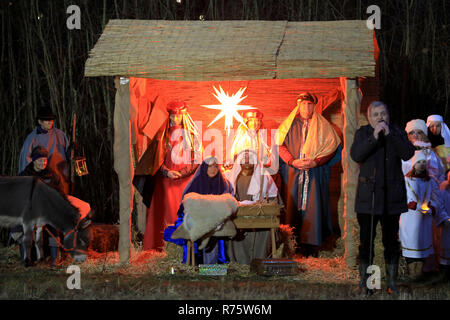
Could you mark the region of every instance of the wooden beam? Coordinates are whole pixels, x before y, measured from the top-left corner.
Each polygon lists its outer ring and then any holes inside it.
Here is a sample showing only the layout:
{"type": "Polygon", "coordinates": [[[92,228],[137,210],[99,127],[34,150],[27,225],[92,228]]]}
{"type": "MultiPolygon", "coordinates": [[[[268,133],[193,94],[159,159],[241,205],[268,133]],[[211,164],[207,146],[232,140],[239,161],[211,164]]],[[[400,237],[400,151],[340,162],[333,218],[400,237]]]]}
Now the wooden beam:
{"type": "Polygon", "coordinates": [[[134,190],[132,186],[132,181],[134,174],[134,169],[132,160],[131,141],[130,101],[129,92],[129,87],[128,83],[122,85],[117,77],[115,80],[116,93],[114,115],[114,168],[118,176],[119,184],[119,217],[120,221],[119,230],[119,257],[121,263],[128,263],[130,256],[130,248],[132,247],[131,238],[131,214],[133,207],[133,198],[134,190]]]}
{"type": "Polygon", "coordinates": [[[344,116],[343,134],[344,142],[344,146],[342,154],[342,164],[343,170],[342,189],[344,192],[342,193],[344,209],[343,210],[342,221],[344,233],[343,237],[345,245],[345,253],[344,257],[347,265],[352,268],[356,267],[357,248],[359,232],[359,228],[354,210],[357,180],[359,169],[357,164],[350,158],[350,149],[353,142],[355,133],[358,128],[358,116],[362,98],[356,80],[345,78],[341,78],[341,84],[344,94],[344,99],[342,103],[342,112],[344,116]]]}

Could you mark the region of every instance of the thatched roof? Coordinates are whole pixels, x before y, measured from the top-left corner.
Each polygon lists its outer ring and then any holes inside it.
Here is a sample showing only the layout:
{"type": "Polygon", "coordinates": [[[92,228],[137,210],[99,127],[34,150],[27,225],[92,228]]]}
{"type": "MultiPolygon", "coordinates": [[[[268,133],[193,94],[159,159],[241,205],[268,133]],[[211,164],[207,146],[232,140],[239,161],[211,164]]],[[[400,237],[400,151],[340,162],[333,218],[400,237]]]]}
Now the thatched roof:
{"type": "Polygon", "coordinates": [[[373,32],[367,28],[365,20],[345,21],[290,22],[284,21],[190,21],[146,20],[110,20],[95,46],[90,52],[85,68],[85,76],[112,76],[116,75],[142,77],[166,80],[185,80],[194,81],[313,78],[356,77],[375,76],[375,65],[373,32]]]}

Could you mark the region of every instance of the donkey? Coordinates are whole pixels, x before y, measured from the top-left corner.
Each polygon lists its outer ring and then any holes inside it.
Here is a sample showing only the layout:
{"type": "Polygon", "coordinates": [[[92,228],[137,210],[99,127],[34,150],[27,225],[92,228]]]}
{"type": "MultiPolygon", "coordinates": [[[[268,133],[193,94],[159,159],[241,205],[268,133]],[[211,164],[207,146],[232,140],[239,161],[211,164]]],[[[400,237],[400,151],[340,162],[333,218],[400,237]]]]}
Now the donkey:
{"type": "Polygon", "coordinates": [[[64,233],[64,249],[71,252],[73,257],[76,249],[83,245],[87,249],[86,242],[81,239],[88,239],[86,233],[88,229],[83,229],[80,225],[86,225],[85,220],[80,224],[80,214],[77,208],[72,205],[63,194],[46,184],[38,178],[30,176],[24,176],[22,177],[0,177],[0,225],[6,227],[22,225],[24,233],[23,240],[26,247],[24,261],[26,266],[29,266],[31,261],[30,257],[33,231],[35,226],[39,227],[47,224],[64,233]]]}

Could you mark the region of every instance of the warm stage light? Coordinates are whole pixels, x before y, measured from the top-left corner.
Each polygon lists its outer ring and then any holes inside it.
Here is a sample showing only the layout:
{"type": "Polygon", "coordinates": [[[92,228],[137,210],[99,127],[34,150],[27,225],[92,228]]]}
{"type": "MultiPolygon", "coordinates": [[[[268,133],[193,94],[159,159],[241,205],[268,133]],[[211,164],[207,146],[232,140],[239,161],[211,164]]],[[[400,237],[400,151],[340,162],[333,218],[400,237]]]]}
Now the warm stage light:
{"type": "Polygon", "coordinates": [[[247,96],[242,97],[243,92],[246,90],[246,87],[240,89],[234,94],[230,96],[229,94],[224,92],[224,91],[219,84],[219,91],[213,86],[216,93],[217,94],[213,94],[216,98],[221,104],[219,105],[201,105],[207,108],[221,110],[221,111],[208,126],[209,127],[215,122],[221,118],[225,116],[225,131],[226,129],[229,136],[230,130],[233,126],[233,119],[235,119],[245,126],[246,126],[241,115],[237,112],[241,110],[255,109],[257,108],[246,105],[238,105],[241,101],[245,99],[247,96]]]}

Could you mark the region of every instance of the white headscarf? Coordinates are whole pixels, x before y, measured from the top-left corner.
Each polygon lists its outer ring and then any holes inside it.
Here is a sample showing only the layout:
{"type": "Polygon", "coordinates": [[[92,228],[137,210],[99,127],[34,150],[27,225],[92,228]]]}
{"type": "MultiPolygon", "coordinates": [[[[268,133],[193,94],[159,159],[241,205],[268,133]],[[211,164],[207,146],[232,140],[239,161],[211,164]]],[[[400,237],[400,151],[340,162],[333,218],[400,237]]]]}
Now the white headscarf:
{"type": "Polygon", "coordinates": [[[414,166],[417,162],[422,160],[427,161],[427,155],[421,150],[417,150],[419,151],[415,151],[415,154],[411,160],[411,167],[415,167],[414,166]]]}
{"type": "MultiPolygon", "coordinates": [[[[255,165],[253,174],[251,178],[249,186],[247,192],[247,194],[252,196],[252,200],[255,201],[259,200],[261,184],[261,165],[257,158],[255,151],[248,151],[250,163],[255,165]]],[[[241,163],[244,158],[246,151],[244,150],[239,153],[231,171],[227,172],[226,176],[228,180],[232,185],[236,193],[237,191],[236,184],[238,176],[241,171],[241,163]]],[[[263,196],[273,197],[277,197],[278,190],[273,179],[267,171],[263,169],[264,173],[263,188],[263,196]]]]}
{"type": "Polygon", "coordinates": [[[442,116],[438,115],[429,115],[427,119],[426,126],[429,127],[432,122],[440,122],[442,127],[441,130],[441,135],[443,138],[445,142],[445,147],[448,148],[450,147],[450,131],[447,125],[443,120],[442,116]]]}
{"type": "Polygon", "coordinates": [[[423,131],[424,134],[427,135],[427,126],[424,120],[420,119],[416,119],[409,121],[406,125],[405,131],[408,133],[415,129],[423,131]]]}

